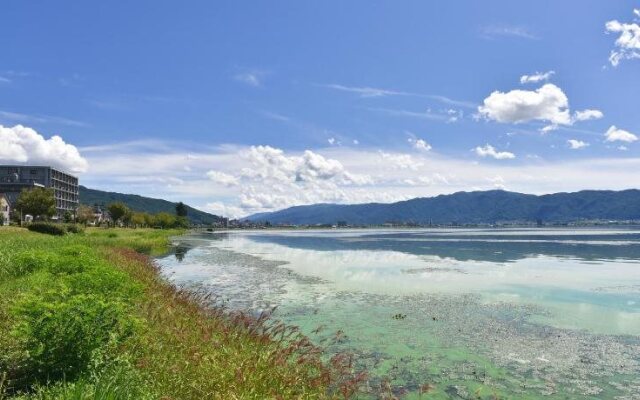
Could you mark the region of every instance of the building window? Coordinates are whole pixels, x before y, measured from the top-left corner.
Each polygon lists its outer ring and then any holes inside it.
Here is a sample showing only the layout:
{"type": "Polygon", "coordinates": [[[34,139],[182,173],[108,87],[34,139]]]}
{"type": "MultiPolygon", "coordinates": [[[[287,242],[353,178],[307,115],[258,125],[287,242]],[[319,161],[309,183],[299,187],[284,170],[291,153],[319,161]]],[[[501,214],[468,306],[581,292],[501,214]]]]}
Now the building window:
{"type": "Polygon", "coordinates": [[[38,171],[35,169],[31,169],[30,172],[31,175],[37,175],[38,171]]]}

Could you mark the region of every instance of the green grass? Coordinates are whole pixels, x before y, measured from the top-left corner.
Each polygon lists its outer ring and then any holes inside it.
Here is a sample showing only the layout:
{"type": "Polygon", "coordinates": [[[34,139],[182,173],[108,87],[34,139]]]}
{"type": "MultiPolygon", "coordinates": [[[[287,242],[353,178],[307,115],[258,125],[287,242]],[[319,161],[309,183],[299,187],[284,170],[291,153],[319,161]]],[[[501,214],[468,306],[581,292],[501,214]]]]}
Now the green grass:
{"type": "Polygon", "coordinates": [[[349,367],[337,365],[327,366],[321,360],[321,351],[294,329],[263,318],[256,319],[215,306],[203,307],[209,300],[207,295],[180,291],[163,280],[147,255],[159,254],[167,250],[169,238],[181,231],[116,229],[89,229],[83,234],[52,236],[15,228],[1,228],[0,233],[0,398],[51,399],[237,399],[350,397],[364,377],[352,377],[349,367]]]}

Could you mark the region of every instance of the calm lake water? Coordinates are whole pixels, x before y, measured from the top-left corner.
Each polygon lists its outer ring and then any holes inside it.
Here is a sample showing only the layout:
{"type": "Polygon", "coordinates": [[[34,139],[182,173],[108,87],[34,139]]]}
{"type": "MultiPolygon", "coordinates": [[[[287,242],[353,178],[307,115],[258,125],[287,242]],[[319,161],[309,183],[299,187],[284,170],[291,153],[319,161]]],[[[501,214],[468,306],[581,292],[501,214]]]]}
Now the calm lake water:
{"type": "Polygon", "coordinates": [[[435,387],[428,398],[492,398],[625,399],[640,399],[640,230],[563,230],[559,229],[511,230],[433,230],[376,230],[264,231],[189,235],[176,239],[176,254],[158,260],[163,272],[177,284],[202,286],[220,296],[232,308],[257,311],[277,305],[276,318],[300,327],[314,342],[327,348],[328,354],[345,351],[354,353],[357,366],[370,372],[369,392],[375,397],[389,379],[394,395],[403,398],[419,398],[419,387],[427,382],[435,387]]]}

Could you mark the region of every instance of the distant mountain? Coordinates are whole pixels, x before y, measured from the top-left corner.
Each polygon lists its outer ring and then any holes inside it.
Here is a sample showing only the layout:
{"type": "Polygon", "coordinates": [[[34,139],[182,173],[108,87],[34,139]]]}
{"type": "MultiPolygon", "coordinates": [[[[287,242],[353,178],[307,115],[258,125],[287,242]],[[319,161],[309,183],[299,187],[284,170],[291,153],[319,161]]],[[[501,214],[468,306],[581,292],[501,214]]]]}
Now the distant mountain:
{"type": "MultiPolygon", "coordinates": [[[[140,212],[156,213],[161,212],[175,213],[175,203],[166,200],[150,198],[137,195],[102,191],[79,186],[80,203],[91,206],[96,204],[101,205],[107,205],[114,202],[121,202],[127,205],[130,209],[140,212]]],[[[189,219],[192,224],[210,224],[218,221],[222,218],[187,206],[189,219]]]]}
{"type": "Polygon", "coordinates": [[[640,190],[610,191],[583,191],[572,193],[559,193],[539,196],[498,190],[490,191],[462,192],[428,198],[419,198],[393,203],[373,203],[349,205],[325,204],[292,207],[276,212],[255,214],[246,218],[251,221],[268,221],[274,224],[288,223],[295,224],[334,224],[341,220],[351,224],[380,224],[388,222],[411,222],[421,224],[443,224],[458,223],[463,224],[509,222],[535,222],[539,220],[546,222],[568,222],[580,220],[640,220],[640,190]]]}

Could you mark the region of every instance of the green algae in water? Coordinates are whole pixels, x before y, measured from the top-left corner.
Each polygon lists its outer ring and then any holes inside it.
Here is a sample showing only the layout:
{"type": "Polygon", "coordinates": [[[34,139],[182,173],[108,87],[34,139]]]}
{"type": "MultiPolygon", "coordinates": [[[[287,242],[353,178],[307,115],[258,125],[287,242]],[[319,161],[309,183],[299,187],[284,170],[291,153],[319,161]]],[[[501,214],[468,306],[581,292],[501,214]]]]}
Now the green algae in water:
{"type": "Polygon", "coordinates": [[[633,324],[593,323],[605,314],[614,321],[624,318],[639,320],[640,286],[640,234],[635,231],[546,231],[407,231],[403,232],[357,231],[250,233],[186,237],[180,240],[192,249],[178,259],[167,257],[159,261],[165,272],[178,283],[198,284],[225,298],[231,308],[259,310],[278,304],[277,318],[300,327],[312,340],[326,348],[328,355],[340,352],[354,353],[356,366],[369,372],[370,377],[364,397],[374,397],[390,389],[396,397],[420,398],[421,388],[429,387],[429,398],[637,398],[640,394],[640,342],[633,324]]]}

